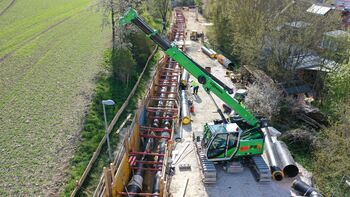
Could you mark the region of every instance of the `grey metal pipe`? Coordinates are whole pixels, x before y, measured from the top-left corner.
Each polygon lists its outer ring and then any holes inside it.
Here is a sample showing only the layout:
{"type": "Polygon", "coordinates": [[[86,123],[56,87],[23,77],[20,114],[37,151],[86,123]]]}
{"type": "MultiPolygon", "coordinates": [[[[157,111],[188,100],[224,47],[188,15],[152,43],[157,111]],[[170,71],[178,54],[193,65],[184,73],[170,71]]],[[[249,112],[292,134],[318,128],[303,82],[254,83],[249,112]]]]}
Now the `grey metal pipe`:
{"type": "Polygon", "coordinates": [[[284,175],[282,170],[280,169],[278,161],[278,155],[277,155],[273,145],[272,141],[268,128],[262,128],[262,130],[265,134],[265,148],[267,157],[269,161],[270,170],[273,178],[278,181],[280,181],[283,179],[284,175]]]}
{"type": "Polygon", "coordinates": [[[298,167],[296,165],[294,160],[287,147],[285,143],[280,141],[277,141],[274,143],[276,151],[280,159],[280,163],[284,173],[286,175],[289,177],[294,177],[298,175],[299,171],[298,167]]]}
{"type": "MultiPolygon", "coordinates": [[[[158,196],[159,193],[160,195],[160,182],[162,174],[162,172],[158,170],[154,177],[153,184],[153,192],[154,196],[158,196]]],[[[161,138],[163,139],[159,140],[159,154],[164,154],[166,150],[166,138],[161,138]]],[[[172,128],[172,124],[173,124],[172,120],[168,119],[164,119],[162,122],[162,126],[165,130],[166,129],[172,128]]],[[[174,107],[175,102],[171,100],[169,100],[165,102],[165,107],[170,108],[174,107]]],[[[175,68],[175,69],[179,67],[177,63],[173,62],[174,63],[170,63],[166,66],[169,68],[175,68]]],[[[162,114],[165,118],[172,117],[174,115],[169,112],[166,112],[162,114]]],[[[176,90],[176,83],[171,84],[174,85],[169,88],[170,93],[171,92],[175,92],[176,90]]],[[[166,131],[161,133],[161,137],[170,137],[170,134],[166,131]]],[[[170,98],[175,99],[176,94],[172,93],[167,95],[167,98],[170,98]]],[[[164,157],[159,157],[157,162],[163,163],[164,157]]],[[[158,168],[162,166],[162,164],[159,164],[154,166],[158,168]]],[[[171,80],[176,80],[177,77],[172,77],[171,80]]],[[[167,76],[165,80],[169,80],[167,76]]]]}
{"type": "MultiPolygon", "coordinates": [[[[160,180],[162,172],[160,171],[158,171],[155,176],[154,178],[153,189],[153,194],[159,194],[160,192],[160,180]]],[[[166,140],[164,139],[162,139],[160,145],[159,155],[160,154],[165,154],[166,146],[166,140]]],[[[168,132],[162,132],[161,136],[165,137],[169,137],[170,136],[168,132]]],[[[157,161],[163,163],[164,157],[159,157],[157,161]]],[[[159,164],[155,166],[159,167],[158,168],[162,166],[162,164],[159,164]]],[[[167,129],[168,129],[168,127],[164,127],[167,129]]]]}
{"type": "Polygon", "coordinates": [[[182,123],[185,125],[189,124],[191,120],[190,117],[189,109],[188,105],[188,101],[186,93],[186,90],[182,90],[181,93],[181,113],[182,123]]]}
{"type": "Polygon", "coordinates": [[[212,57],[216,54],[212,53],[214,52],[204,46],[201,47],[202,52],[211,58],[214,58],[212,57]]]}
{"type": "Polygon", "coordinates": [[[185,87],[188,85],[189,75],[188,71],[184,69],[181,76],[181,84],[184,88],[185,87]]]}

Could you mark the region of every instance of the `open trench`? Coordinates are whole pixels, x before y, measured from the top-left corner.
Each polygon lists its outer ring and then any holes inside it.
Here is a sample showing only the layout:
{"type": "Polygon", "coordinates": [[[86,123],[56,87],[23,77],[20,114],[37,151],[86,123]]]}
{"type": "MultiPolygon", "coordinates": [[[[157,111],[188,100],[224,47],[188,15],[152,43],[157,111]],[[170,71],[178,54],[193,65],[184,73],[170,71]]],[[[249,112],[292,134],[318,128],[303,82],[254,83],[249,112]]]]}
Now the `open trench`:
{"type": "MultiPolygon", "coordinates": [[[[163,188],[161,182],[166,179],[164,172],[167,170],[167,164],[165,160],[166,152],[169,148],[168,145],[173,137],[174,131],[178,123],[179,113],[179,88],[182,70],[177,62],[168,57],[165,57],[165,62],[159,70],[154,80],[148,100],[145,107],[145,123],[140,125],[140,152],[132,152],[129,154],[135,158],[135,162],[131,162],[132,175],[130,180],[125,188],[125,191],[119,194],[133,197],[140,196],[162,196],[163,188]]],[[[181,10],[175,10],[175,15],[174,24],[168,36],[170,40],[174,41],[181,50],[184,50],[185,38],[185,19],[181,10]]]]}

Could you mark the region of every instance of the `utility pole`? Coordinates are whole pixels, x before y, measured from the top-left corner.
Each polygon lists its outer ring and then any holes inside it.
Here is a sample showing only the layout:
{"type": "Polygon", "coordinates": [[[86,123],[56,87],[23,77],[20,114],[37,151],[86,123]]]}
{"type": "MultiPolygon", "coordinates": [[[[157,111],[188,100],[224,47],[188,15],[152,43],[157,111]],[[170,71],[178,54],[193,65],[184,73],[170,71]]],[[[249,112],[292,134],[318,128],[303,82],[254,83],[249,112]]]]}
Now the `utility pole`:
{"type": "Polygon", "coordinates": [[[103,109],[104,116],[105,128],[105,133],[106,131],[105,135],[106,135],[108,150],[109,158],[110,163],[112,160],[112,156],[110,144],[109,135],[108,131],[107,118],[106,114],[105,105],[115,105],[115,102],[112,100],[104,100],[102,101],[103,109]]]}

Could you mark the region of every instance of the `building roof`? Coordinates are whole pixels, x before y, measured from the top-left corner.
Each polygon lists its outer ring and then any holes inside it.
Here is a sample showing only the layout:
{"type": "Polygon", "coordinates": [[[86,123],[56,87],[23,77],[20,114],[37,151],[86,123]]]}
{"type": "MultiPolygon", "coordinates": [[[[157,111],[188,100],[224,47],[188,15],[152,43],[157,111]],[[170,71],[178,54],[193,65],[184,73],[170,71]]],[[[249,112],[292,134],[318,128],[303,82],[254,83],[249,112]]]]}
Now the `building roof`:
{"type": "MultiPolygon", "coordinates": [[[[320,71],[329,72],[335,69],[338,64],[334,61],[322,58],[318,56],[314,55],[309,55],[304,57],[300,63],[296,68],[296,69],[311,70],[320,71]]],[[[293,58],[293,61],[297,62],[297,58],[293,58]]]]}
{"type": "Polygon", "coordinates": [[[323,6],[314,4],[309,8],[308,7],[307,12],[319,15],[325,15],[331,10],[333,9],[331,7],[323,6]]]}

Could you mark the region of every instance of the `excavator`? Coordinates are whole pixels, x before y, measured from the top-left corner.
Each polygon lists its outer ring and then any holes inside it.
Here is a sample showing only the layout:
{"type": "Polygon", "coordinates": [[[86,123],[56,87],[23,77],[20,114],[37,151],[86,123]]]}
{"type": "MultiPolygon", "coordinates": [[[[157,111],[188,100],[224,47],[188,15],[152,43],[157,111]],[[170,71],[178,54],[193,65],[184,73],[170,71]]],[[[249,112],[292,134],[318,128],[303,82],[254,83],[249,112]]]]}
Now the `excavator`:
{"type": "Polygon", "coordinates": [[[171,43],[165,38],[160,35],[157,31],[152,29],[147,23],[140,18],[136,10],[130,7],[119,20],[120,25],[127,25],[132,23],[140,29],[171,58],[175,61],[195,77],[202,86],[210,98],[215,102],[211,94],[212,92],[234,111],[239,117],[229,121],[224,116],[219,107],[217,107],[219,113],[221,117],[221,121],[218,121],[204,124],[204,130],[201,142],[201,148],[206,158],[205,159],[212,162],[231,161],[234,159],[241,158],[259,156],[263,154],[264,144],[264,134],[261,129],[267,127],[267,123],[266,119],[257,119],[234,99],[231,95],[234,91],[213,75],[189,57],[176,46],[175,43],[171,43]]]}

